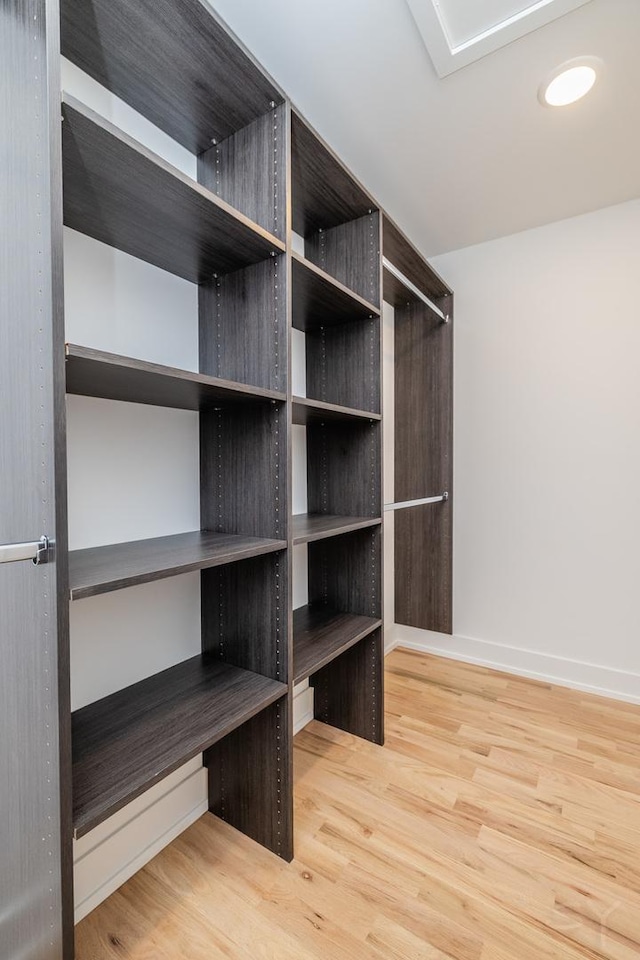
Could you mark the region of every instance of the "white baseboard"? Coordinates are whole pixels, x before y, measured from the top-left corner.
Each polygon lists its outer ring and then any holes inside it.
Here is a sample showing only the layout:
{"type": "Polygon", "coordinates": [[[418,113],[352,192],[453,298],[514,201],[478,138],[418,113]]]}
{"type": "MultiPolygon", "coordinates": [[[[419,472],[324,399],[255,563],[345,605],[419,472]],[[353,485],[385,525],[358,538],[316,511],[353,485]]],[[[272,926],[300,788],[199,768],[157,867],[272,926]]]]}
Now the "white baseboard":
{"type": "Polygon", "coordinates": [[[457,635],[451,636],[396,624],[384,652],[401,647],[489,667],[514,674],[552,683],[627,702],[640,703],[640,675],[601,665],[584,662],[545,653],[457,635]]]}

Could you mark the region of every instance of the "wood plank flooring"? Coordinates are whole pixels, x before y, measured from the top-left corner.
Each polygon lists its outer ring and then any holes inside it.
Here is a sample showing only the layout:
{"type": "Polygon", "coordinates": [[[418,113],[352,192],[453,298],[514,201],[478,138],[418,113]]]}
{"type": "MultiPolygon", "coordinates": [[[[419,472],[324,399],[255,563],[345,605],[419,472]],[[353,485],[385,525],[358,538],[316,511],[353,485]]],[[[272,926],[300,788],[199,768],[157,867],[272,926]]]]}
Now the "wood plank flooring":
{"type": "Polygon", "coordinates": [[[386,660],[386,744],[382,749],[315,722],[296,737],[296,860],[287,865],[208,814],[197,822],[77,927],[78,960],[361,960],[638,960],[640,956],[640,707],[417,653],[395,650],[386,660]]]}

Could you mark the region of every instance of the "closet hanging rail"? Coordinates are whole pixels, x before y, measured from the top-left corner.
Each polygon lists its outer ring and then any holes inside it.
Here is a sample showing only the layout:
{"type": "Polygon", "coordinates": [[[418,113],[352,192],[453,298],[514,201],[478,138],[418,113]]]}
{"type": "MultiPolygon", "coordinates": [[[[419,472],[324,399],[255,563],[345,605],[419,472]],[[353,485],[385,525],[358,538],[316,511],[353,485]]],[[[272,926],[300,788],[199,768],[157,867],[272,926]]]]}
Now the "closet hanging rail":
{"type": "Polygon", "coordinates": [[[444,493],[438,496],[424,498],[405,501],[394,503],[389,503],[384,505],[384,512],[399,510],[421,505],[448,501],[449,497],[448,491],[445,491],[444,493]]]}
{"type": "Polygon", "coordinates": [[[416,286],[396,267],[385,257],[383,257],[383,267],[385,268],[408,289],[434,312],[440,317],[443,323],[448,323],[450,318],[448,314],[446,314],[416,286]]]}

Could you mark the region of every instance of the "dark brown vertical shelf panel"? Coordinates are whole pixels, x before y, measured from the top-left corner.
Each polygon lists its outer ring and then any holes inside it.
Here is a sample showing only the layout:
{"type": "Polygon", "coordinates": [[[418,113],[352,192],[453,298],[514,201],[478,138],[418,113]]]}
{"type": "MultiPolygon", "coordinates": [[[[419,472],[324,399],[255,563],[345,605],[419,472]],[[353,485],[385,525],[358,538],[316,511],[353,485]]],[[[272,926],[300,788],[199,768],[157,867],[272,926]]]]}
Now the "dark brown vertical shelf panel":
{"type": "Polygon", "coordinates": [[[200,413],[201,520],[204,527],[218,532],[279,539],[287,537],[287,480],[286,447],[287,414],[283,404],[274,403],[268,406],[226,408],[200,413]]]}
{"type": "Polygon", "coordinates": [[[380,517],[382,511],[381,490],[380,422],[361,423],[339,422],[323,424],[313,423],[307,426],[308,467],[307,472],[308,506],[310,514],[334,514],[347,516],[380,517]]]}
{"type": "Polygon", "coordinates": [[[368,319],[307,331],[305,338],[306,360],[306,387],[308,397],[323,401],[355,408],[378,414],[381,409],[381,358],[380,354],[381,322],[377,316],[368,319]]]}
{"type": "Polygon", "coordinates": [[[286,686],[271,679],[228,665],[213,657],[197,656],[76,711],[73,715],[74,828],[76,838],[83,835],[189,759],[206,749],[285,694],[286,686]]]}
{"type": "Polygon", "coordinates": [[[310,681],[314,689],[315,713],[316,719],[378,744],[384,743],[383,702],[384,698],[382,629],[378,628],[366,637],[312,676],[310,681]]]}
{"type": "Polygon", "coordinates": [[[278,391],[286,390],[288,340],[286,311],[287,297],[286,256],[274,256],[254,265],[214,278],[199,286],[199,365],[202,373],[278,391]]]}
{"type": "Polygon", "coordinates": [[[267,258],[275,251],[282,252],[283,244],[275,237],[122,132],[113,124],[66,95],[63,106],[63,147],[64,221],[67,226],[193,282],[207,281],[216,273],[228,272],[267,258]]]}
{"type": "Polygon", "coordinates": [[[316,606],[325,605],[333,609],[371,618],[382,617],[382,581],[381,558],[382,532],[380,525],[331,538],[325,538],[309,544],[308,553],[309,583],[309,604],[316,606]]]}
{"type": "Polygon", "coordinates": [[[287,861],[293,859],[293,749],[291,696],[278,701],[205,752],[204,761],[209,770],[209,810],[287,861]]]}
{"type": "Polygon", "coordinates": [[[282,103],[284,95],[215,17],[208,5],[198,0],[85,0],[61,0],[62,54],[195,154],[208,150],[213,140],[222,141],[267,112],[272,101],[282,103]]]}
{"type": "MultiPolygon", "coordinates": [[[[453,381],[453,323],[445,323],[423,303],[415,302],[395,312],[395,500],[402,501],[439,495],[446,491],[450,494],[448,502],[430,504],[397,512],[395,518],[395,614],[397,622],[446,633],[452,630],[452,471],[453,381]]],[[[452,315],[451,297],[442,300],[452,315]]]]}
{"type": "Polygon", "coordinates": [[[253,221],[284,241],[286,231],[286,105],[281,104],[222,141],[211,146],[198,156],[198,181],[253,221]]]}
{"type": "Polygon", "coordinates": [[[379,236],[379,212],[372,211],[362,217],[321,231],[306,238],[305,247],[306,256],[324,271],[361,297],[379,307],[380,303],[380,259],[379,236]]]}

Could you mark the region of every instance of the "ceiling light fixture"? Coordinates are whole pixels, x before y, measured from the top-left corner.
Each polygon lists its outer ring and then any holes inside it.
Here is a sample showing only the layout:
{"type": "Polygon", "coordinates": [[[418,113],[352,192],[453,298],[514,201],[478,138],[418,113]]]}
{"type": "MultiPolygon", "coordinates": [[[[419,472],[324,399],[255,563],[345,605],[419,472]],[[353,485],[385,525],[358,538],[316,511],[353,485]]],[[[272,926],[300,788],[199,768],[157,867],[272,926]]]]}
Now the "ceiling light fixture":
{"type": "Polygon", "coordinates": [[[540,86],[538,93],[539,101],[545,106],[565,106],[573,103],[585,96],[592,88],[596,81],[599,70],[602,66],[602,61],[596,57],[580,57],[568,61],[562,64],[553,71],[540,86]]]}

